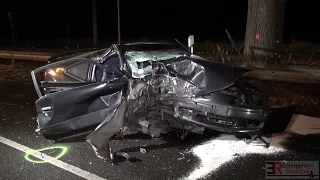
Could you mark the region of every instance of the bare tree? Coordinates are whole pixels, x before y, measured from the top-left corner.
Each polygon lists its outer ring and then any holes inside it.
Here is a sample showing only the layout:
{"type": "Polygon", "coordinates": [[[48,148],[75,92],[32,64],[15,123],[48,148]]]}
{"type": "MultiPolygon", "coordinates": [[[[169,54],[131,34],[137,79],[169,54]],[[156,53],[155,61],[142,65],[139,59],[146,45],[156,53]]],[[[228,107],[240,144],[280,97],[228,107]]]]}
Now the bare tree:
{"type": "Polygon", "coordinates": [[[259,58],[269,56],[273,53],[277,43],[282,42],[283,25],[284,21],[285,5],[285,0],[248,0],[248,10],[246,30],[245,38],[244,51],[244,55],[249,59],[253,57],[259,58]]]}

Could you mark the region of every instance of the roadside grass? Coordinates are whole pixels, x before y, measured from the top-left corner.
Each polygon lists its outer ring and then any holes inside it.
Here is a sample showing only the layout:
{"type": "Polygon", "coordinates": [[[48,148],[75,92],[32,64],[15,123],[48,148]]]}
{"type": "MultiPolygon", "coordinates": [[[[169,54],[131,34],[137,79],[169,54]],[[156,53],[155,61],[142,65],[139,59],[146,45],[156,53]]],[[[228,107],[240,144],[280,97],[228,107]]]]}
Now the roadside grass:
{"type": "Polygon", "coordinates": [[[272,106],[281,106],[298,105],[296,113],[300,114],[304,114],[309,116],[320,117],[320,84],[302,84],[285,82],[267,81],[263,81],[259,80],[249,79],[248,81],[263,91],[268,97],[268,104],[272,106]]]}
{"type": "Polygon", "coordinates": [[[215,42],[195,43],[195,52],[199,55],[204,57],[208,59],[221,61],[235,63],[244,63],[269,64],[297,65],[310,66],[320,66],[320,45],[313,43],[306,42],[302,41],[293,41],[289,44],[282,44],[277,46],[277,47],[270,56],[263,59],[254,59],[248,60],[242,56],[243,48],[243,42],[235,42],[237,50],[239,48],[240,55],[232,46],[230,42],[220,41],[222,42],[215,42]]]}
{"type": "Polygon", "coordinates": [[[40,66],[44,65],[44,63],[42,62],[35,62],[19,60],[15,60],[15,62],[14,67],[11,60],[6,60],[0,59],[1,62],[0,67],[0,81],[26,81],[30,80],[31,82],[31,71],[40,66]]]}

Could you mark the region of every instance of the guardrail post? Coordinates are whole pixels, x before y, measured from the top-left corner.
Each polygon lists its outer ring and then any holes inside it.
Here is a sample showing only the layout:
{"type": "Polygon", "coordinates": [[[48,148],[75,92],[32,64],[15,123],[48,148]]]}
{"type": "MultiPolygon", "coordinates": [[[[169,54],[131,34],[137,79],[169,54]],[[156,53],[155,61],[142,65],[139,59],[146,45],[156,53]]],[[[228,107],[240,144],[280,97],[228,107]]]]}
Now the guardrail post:
{"type": "Polygon", "coordinates": [[[194,52],[194,46],[193,48],[194,44],[194,35],[190,35],[188,38],[188,45],[190,53],[193,54],[194,52]]]}

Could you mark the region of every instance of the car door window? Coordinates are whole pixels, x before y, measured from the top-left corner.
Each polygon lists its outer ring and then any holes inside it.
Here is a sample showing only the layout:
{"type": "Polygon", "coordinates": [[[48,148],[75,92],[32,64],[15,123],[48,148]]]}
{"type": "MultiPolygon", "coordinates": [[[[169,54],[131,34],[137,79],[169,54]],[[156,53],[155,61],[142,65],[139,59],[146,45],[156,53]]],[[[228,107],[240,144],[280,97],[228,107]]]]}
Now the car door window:
{"type": "Polygon", "coordinates": [[[101,68],[102,75],[106,74],[106,68],[101,64],[90,59],[82,58],[73,58],[71,59],[64,60],[57,62],[51,63],[36,69],[31,72],[32,79],[36,90],[39,97],[43,96],[44,94],[48,94],[67,90],[86,85],[92,83],[91,77],[92,73],[93,66],[101,68]],[[42,73],[45,76],[41,76],[42,73]]]}
{"type": "Polygon", "coordinates": [[[76,63],[66,68],[66,74],[74,78],[78,78],[84,81],[88,80],[87,79],[89,68],[90,64],[88,63],[78,62],[80,63],[76,63]]]}
{"type": "Polygon", "coordinates": [[[105,62],[102,64],[106,67],[107,75],[107,79],[111,79],[115,77],[116,76],[121,72],[120,69],[120,60],[118,54],[114,54],[116,55],[113,55],[107,58],[105,62]]]}
{"type": "Polygon", "coordinates": [[[95,77],[94,77],[96,82],[113,80],[117,78],[119,78],[119,74],[121,74],[120,65],[120,60],[118,54],[114,54],[106,58],[106,60],[101,63],[104,67],[105,65],[105,75],[102,69],[96,67],[95,72],[95,77]]]}

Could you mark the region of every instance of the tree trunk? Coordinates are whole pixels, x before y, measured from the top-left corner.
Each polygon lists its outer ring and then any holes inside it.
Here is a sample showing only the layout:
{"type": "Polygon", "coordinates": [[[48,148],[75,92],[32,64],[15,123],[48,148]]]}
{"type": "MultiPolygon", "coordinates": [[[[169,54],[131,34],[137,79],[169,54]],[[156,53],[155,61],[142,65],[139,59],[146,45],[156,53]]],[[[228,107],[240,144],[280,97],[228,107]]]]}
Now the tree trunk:
{"type": "Polygon", "coordinates": [[[271,55],[274,51],[276,46],[276,42],[282,38],[284,11],[284,0],[248,0],[248,10],[246,30],[245,39],[244,50],[244,54],[248,59],[257,58],[263,58],[271,55]],[[283,14],[283,16],[279,18],[278,14],[283,14]],[[282,12],[276,12],[280,10],[282,12]]]}
{"type": "Polygon", "coordinates": [[[120,32],[121,34],[120,27],[120,0],[117,0],[117,10],[118,24],[118,44],[121,44],[121,35],[120,32]]]}
{"type": "Polygon", "coordinates": [[[13,13],[9,12],[7,13],[9,18],[10,26],[12,37],[12,48],[15,49],[15,27],[13,19],[12,14],[13,13]]]}
{"type": "Polygon", "coordinates": [[[277,0],[276,9],[276,40],[281,44],[283,40],[283,31],[285,15],[286,4],[286,0],[277,0]]]}
{"type": "Polygon", "coordinates": [[[96,1],[97,0],[92,0],[92,13],[93,29],[93,46],[96,47],[98,46],[98,32],[97,17],[96,1]]]}

